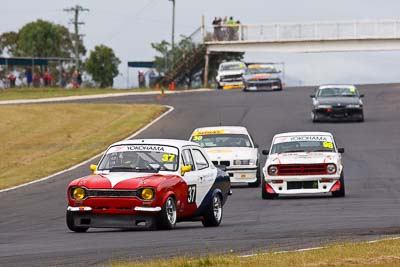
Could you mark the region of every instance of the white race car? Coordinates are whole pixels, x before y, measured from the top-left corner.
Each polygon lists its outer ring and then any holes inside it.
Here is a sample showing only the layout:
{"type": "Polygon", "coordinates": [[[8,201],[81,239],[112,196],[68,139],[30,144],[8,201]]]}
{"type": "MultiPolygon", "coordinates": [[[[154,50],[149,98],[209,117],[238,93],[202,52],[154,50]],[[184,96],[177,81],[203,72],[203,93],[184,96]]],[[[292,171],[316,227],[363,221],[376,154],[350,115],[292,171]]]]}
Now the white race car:
{"type": "Polygon", "coordinates": [[[259,164],[259,155],[257,145],[255,145],[253,140],[245,127],[233,126],[220,126],[218,127],[207,127],[195,129],[190,138],[190,140],[197,143],[205,149],[213,163],[213,164],[223,168],[230,176],[231,183],[248,183],[249,186],[254,187],[259,187],[261,180],[261,176],[259,164]]]}
{"type": "Polygon", "coordinates": [[[268,156],[263,171],[264,178],[262,180],[262,199],[270,199],[282,195],[316,194],[323,193],[331,193],[335,197],[345,197],[345,190],[344,177],[341,153],[345,153],[343,148],[337,148],[335,141],[331,133],[325,132],[291,132],[278,134],[274,136],[270,150],[263,150],[262,153],[268,156]]]}

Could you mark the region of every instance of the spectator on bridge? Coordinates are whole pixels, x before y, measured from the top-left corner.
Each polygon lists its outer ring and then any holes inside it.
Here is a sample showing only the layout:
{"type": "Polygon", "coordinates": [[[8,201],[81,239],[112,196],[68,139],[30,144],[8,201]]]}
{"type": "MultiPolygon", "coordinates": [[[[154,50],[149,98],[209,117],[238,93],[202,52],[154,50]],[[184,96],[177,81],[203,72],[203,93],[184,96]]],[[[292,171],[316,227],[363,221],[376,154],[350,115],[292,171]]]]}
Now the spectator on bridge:
{"type": "Polygon", "coordinates": [[[226,25],[227,23],[226,31],[227,29],[227,37],[229,41],[234,40],[235,31],[236,25],[236,23],[232,16],[231,16],[227,22],[226,25]]]}

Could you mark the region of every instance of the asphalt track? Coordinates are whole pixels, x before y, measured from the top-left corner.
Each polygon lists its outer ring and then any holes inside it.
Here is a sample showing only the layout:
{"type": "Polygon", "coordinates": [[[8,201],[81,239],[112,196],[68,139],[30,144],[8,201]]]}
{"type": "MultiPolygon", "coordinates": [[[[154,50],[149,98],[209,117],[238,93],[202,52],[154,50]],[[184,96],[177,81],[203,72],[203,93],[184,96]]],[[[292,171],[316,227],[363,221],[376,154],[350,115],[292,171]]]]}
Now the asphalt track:
{"type": "Polygon", "coordinates": [[[235,187],[225,207],[222,225],[216,228],[203,228],[200,222],[180,223],[174,231],[131,231],[92,229],[83,234],[69,232],[65,224],[66,186],[71,180],[89,173],[87,166],[60,175],[50,180],[0,194],[0,266],[34,266],[53,265],[74,266],[103,265],[115,260],[139,259],[226,252],[244,254],[271,249],[290,249],[310,247],[343,240],[362,240],[378,238],[387,235],[399,235],[400,228],[400,85],[368,85],[359,87],[365,95],[365,123],[325,123],[313,124],[310,119],[311,100],[309,96],[313,91],[312,87],[289,88],[281,92],[244,93],[238,90],[190,93],[167,96],[163,98],[152,96],[133,96],[81,101],[87,102],[140,103],[156,102],[174,106],[175,110],[163,119],[142,133],[139,137],[154,138],[188,138],[194,127],[217,125],[242,125],[248,128],[261,148],[268,147],[274,133],[289,131],[304,131],[315,130],[330,131],[335,135],[338,145],[346,149],[344,157],[347,198],[316,197],[300,198],[282,198],[275,200],[262,200],[260,188],[235,187]]]}

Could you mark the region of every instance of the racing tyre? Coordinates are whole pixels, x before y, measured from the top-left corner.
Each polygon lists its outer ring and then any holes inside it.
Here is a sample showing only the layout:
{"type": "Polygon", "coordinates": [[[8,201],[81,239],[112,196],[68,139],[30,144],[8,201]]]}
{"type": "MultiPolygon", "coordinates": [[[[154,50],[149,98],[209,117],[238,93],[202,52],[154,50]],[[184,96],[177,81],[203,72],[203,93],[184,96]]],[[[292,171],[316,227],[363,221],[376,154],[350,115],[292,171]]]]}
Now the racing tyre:
{"type": "Polygon", "coordinates": [[[222,220],[223,209],[222,200],[221,196],[219,194],[215,194],[212,199],[212,200],[208,205],[204,214],[203,213],[203,218],[202,222],[203,226],[208,227],[214,227],[219,226],[222,220]]]}
{"type": "Polygon", "coordinates": [[[272,194],[267,192],[265,188],[266,184],[266,183],[263,177],[261,184],[262,198],[265,199],[273,199],[278,197],[278,194],[272,194]]]}
{"type": "Polygon", "coordinates": [[[251,187],[255,188],[259,187],[259,186],[261,182],[261,177],[260,166],[258,166],[256,176],[257,180],[256,181],[252,183],[248,183],[248,186],[251,187]]]}
{"type": "Polygon", "coordinates": [[[157,229],[166,230],[174,229],[176,225],[177,218],[176,203],[175,199],[171,196],[169,196],[165,202],[164,206],[162,208],[159,215],[156,220],[156,225],[157,229]]]}
{"type": "Polygon", "coordinates": [[[315,122],[313,123],[318,122],[318,118],[316,114],[313,112],[311,114],[312,122],[315,122]]]}
{"type": "Polygon", "coordinates": [[[74,216],[73,212],[69,211],[67,211],[66,214],[66,222],[68,227],[71,231],[78,232],[83,233],[81,232],[85,232],[90,228],[88,227],[76,226],[74,220],[74,216]]]}
{"type": "Polygon", "coordinates": [[[344,178],[344,174],[343,171],[339,180],[341,184],[340,189],[338,191],[332,192],[332,196],[335,197],[345,197],[345,185],[344,178]]]}
{"type": "Polygon", "coordinates": [[[217,88],[218,90],[222,90],[223,88],[218,82],[217,84],[217,88]]]}
{"type": "Polygon", "coordinates": [[[283,89],[282,84],[283,83],[279,82],[279,88],[278,89],[274,89],[274,91],[282,91],[282,87],[283,89]]]}
{"type": "Polygon", "coordinates": [[[364,122],[364,115],[363,112],[359,120],[357,121],[360,122],[364,122]]]}

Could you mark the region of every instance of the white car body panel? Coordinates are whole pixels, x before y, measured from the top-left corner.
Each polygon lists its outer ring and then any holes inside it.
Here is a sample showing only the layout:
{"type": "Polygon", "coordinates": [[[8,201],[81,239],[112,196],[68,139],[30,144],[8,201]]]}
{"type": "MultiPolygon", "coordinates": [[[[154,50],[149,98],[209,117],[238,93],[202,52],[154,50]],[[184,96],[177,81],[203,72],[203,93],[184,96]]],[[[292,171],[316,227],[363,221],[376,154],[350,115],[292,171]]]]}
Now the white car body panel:
{"type": "Polygon", "coordinates": [[[287,133],[276,135],[273,140],[271,147],[276,143],[277,138],[283,138],[295,136],[307,136],[311,135],[316,136],[326,136],[331,139],[335,147],[334,152],[302,152],[280,153],[271,154],[271,151],[262,170],[264,175],[265,182],[279,195],[313,194],[318,193],[330,193],[333,186],[340,178],[343,168],[341,154],[337,152],[337,147],[333,137],[330,133],[322,132],[300,132],[298,133],[287,133]],[[296,175],[268,175],[268,167],[272,165],[289,164],[325,164],[332,163],[336,165],[336,171],[334,174],[296,175]],[[288,189],[288,182],[305,182],[307,181],[313,181],[318,183],[318,188],[288,189]],[[325,181],[321,182],[323,178],[325,181]]]}
{"type": "Polygon", "coordinates": [[[203,133],[210,132],[232,134],[244,134],[248,136],[252,144],[252,147],[215,147],[203,148],[207,153],[214,165],[227,165],[221,163],[229,161],[229,166],[226,166],[226,172],[230,177],[231,183],[252,183],[257,181],[257,173],[259,158],[258,148],[254,147],[253,141],[245,127],[233,126],[220,126],[218,127],[206,127],[195,129],[190,138],[190,141],[196,133],[203,133]],[[235,165],[234,160],[250,160],[255,164],[243,165],[235,165]]]}

